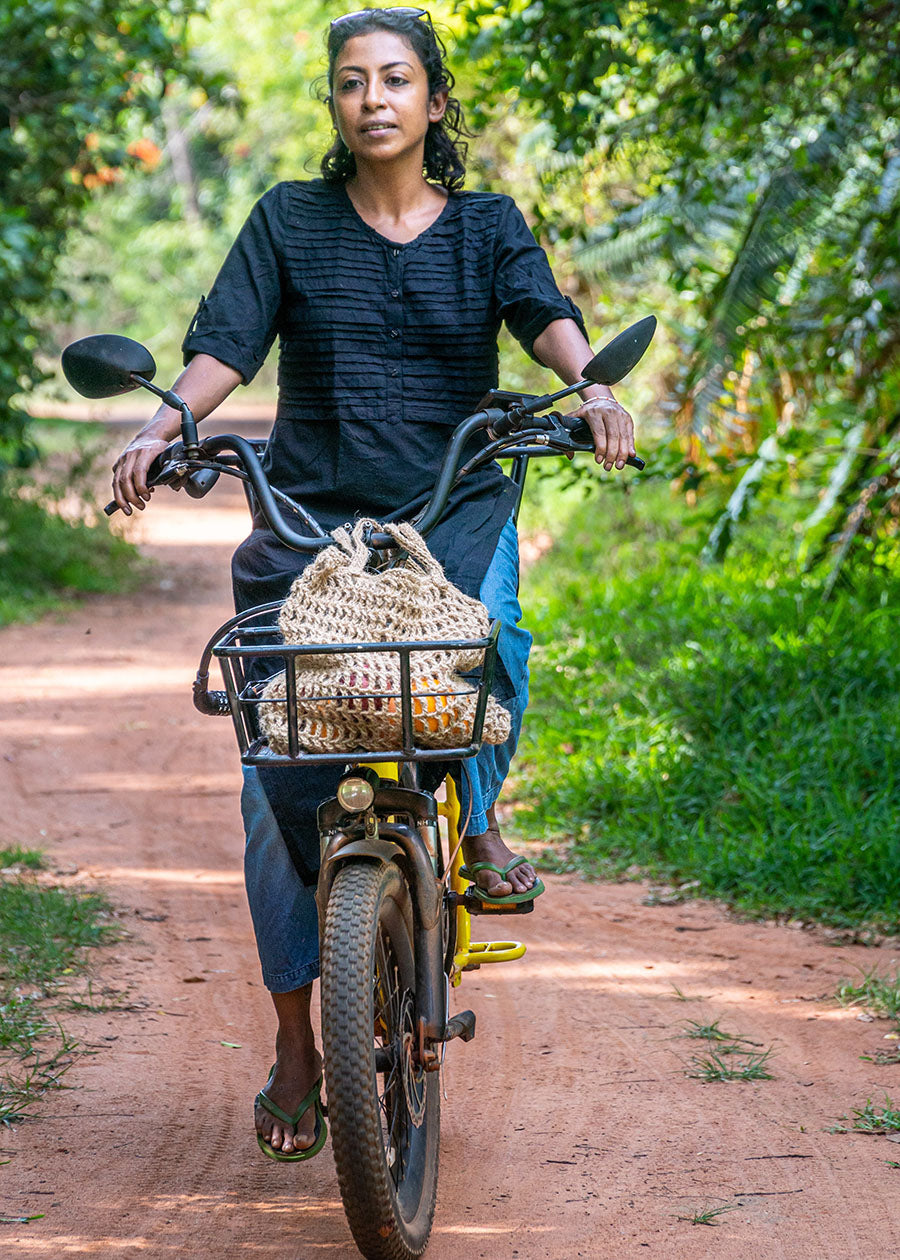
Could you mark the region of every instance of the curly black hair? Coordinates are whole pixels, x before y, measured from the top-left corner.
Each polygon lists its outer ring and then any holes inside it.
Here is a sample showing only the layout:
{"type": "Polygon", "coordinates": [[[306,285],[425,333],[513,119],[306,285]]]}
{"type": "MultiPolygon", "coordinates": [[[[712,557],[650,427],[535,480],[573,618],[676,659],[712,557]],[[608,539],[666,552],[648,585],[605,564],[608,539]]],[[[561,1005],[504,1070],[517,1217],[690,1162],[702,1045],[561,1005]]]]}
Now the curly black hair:
{"type": "MultiPolygon", "coordinates": [[[[340,51],[350,38],[378,30],[385,30],[399,35],[417,55],[426,71],[430,96],[441,90],[452,90],[455,80],[445,63],[446,49],[430,24],[418,17],[373,8],[332,26],[327,35],[328,73],[328,92],[326,103],[330,104],[335,64],[340,51]]],[[[464,184],[467,144],[461,137],[468,134],[460,102],[451,95],[442,120],[429,123],[424,146],[424,172],[427,178],[453,192],[464,184]]],[[[335,185],[345,183],[356,174],[355,158],[337,133],[335,139],[321,160],[321,172],[325,182],[335,185]]]]}

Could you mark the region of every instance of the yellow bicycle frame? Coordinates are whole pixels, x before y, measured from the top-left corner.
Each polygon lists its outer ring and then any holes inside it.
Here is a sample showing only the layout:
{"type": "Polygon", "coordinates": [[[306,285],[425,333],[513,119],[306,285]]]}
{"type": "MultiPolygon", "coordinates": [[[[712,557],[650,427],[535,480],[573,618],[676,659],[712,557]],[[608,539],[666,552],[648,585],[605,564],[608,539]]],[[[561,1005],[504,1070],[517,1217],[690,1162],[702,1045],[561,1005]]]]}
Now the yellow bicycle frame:
{"type": "MultiPolygon", "coordinates": [[[[471,916],[461,903],[456,910],[456,946],[450,979],[454,987],[460,984],[463,971],[478,969],[482,964],[511,961],[521,958],[526,953],[526,945],[515,941],[480,942],[471,940],[471,916]]],[[[464,894],[469,882],[459,874],[463,863],[459,835],[461,808],[454,780],[448,775],[445,780],[446,802],[437,801],[439,817],[444,817],[447,830],[448,854],[455,854],[450,872],[450,889],[460,895],[464,894]]],[[[367,764],[383,779],[399,780],[399,765],[395,763],[361,763],[367,764]]]]}
{"type": "MultiPolygon", "coordinates": [[[[471,916],[463,905],[457,905],[456,944],[451,981],[454,986],[460,985],[462,971],[476,969],[484,963],[512,961],[522,957],[526,951],[526,945],[516,941],[478,942],[471,940],[471,916]]],[[[459,874],[463,862],[461,848],[458,843],[459,838],[460,804],[453,779],[449,775],[445,781],[447,798],[445,802],[438,802],[438,812],[446,821],[450,854],[456,850],[450,873],[450,890],[462,895],[470,883],[459,874]]]]}

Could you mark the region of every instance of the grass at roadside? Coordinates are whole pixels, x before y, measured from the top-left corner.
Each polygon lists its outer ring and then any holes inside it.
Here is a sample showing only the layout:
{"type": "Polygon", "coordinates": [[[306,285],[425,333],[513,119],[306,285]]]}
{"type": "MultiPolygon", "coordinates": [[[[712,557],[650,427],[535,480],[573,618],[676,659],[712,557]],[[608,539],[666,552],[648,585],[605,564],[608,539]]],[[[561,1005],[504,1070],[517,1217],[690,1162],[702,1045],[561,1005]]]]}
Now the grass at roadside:
{"type": "Polygon", "coordinates": [[[840,984],[835,995],[838,1001],[845,1006],[860,1006],[877,1018],[892,1020],[900,1031],[900,971],[896,970],[892,973],[879,974],[876,968],[862,973],[858,981],[846,980],[840,984]]]}
{"type": "Polygon", "coordinates": [[[894,750],[900,737],[900,659],[895,646],[900,584],[884,567],[861,575],[824,605],[816,582],[791,570],[778,522],[770,522],[768,534],[734,548],[722,566],[702,565],[683,518],[684,504],[665,489],[642,486],[628,498],[610,491],[570,508],[568,521],[553,529],[559,543],[524,577],[522,601],[537,644],[532,659],[532,697],[515,788],[525,807],[517,828],[565,842],[565,859],[591,874],[618,874],[633,864],[668,881],[698,881],[697,892],[722,897],[751,913],[785,913],[842,925],[868,921],[895,928],[900,920],[900,803],[894,750]]]}
{"type": "MultiPolygon", "coordinates": [[[[84,969],[85,947],[98,945],[109,939],[113,930],[105,920],[108,903],[99,895],[45,885],[28,876],[6,877],[0,882],[0,1123],[11,1123],[27,1114],[31,1106],[47,1089],[59,1087],[62,1074],[71,1063],[74,1046],[53,1015],[64,984],[84,969]]],[[[41,868],[40,853],[17,848],[0,850],[0,867],[41,868]]]]}
{"type": "MultiPolygon", "coordinates": [[[[871,1099],[867,1099],[864,1107],[851,1110],[850,1125],[837,1125],[830,1131],[839,1133],[855,1132],[876,1135],[894,1134],[900,1132],[900,1110],[894,1107],[891,1098],[885,1094],[882,1105],[876,1105],[871,1099]]],[[[842,1116],[840,1120],[848,1120],[847,1116],[842,1116]]]]}
{"type": "Polygon", "coordinates": [[[104,517],[97,518],[92,506],[96,467],[105,448],[98,433],[90,426],[45,421],[35,428],[42,459],[32,481],[22,473],[6,479],[0,488],[0,624],[32,620],[81,593],[99,593],[129,589],[141,575],[136,548],[110,532],[104,517]]]}
{"type": "Polygon", "coordinates": [[[676,1220],[694,1225],[714,1226],[719,1223],[716,1218],[731,1211],[736,1210],[739,1204],[723,1204],[725,1205],[697,1209],[689,1216],[678,1216],[676,1220]]]}
{"type": "Polygon", "coordinates": [[[43,856],[39,851],[24,849],[19,846],[11,846],[0,849],[0,869],[7,869],[15,866],[30,870],[38,870],[43,868],[44,864],[43,856]]]}

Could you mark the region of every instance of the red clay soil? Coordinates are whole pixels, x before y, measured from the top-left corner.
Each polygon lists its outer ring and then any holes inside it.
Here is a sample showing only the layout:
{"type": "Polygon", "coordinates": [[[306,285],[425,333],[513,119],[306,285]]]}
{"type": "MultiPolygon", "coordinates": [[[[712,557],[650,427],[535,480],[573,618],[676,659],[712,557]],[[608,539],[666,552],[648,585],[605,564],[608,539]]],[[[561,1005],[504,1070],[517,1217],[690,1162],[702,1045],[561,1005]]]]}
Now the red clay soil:
{"type": "MultiPolygon", "coordinates": [[[[230,723],[199,717],[190,704],[190,682],[205,635],[229,613],[228,554],[245,527],[239,498],[225,493],[199,506],[163,491],[133,528],[158,566],[141,595],[86,602],[64,618],[2,631],[0,841],[45,847],[73,885],[103,889],[120,910],[123,940],[97,952],[93,993],[119,993],[118,1009],[65,1017],[66,1026],[93,1054],[80,1058],[68,1077],[72,1089],[47,1095],[34,1118],[0,1135],[0,1216],[45,1215],[27,1225],[0,1224],[3,1257],[353,1257],[356,1253],[343,1217],[330,1150],[308,1165],[279,1167],[261,1156],[254,1141],[250,1103],[272,1060],[273,1016],[259,974],[242,886],[237,760],[230,723]]],[[[649,1256],[735,1260],[888,1260],[900,1253],[898,1146],[881,1137],[828,1132],[842,1114],[900,1089],[900,1067],[861,1059],[894,1049],[888,1025],[837,1007],[829,995],[860,968],[896,965],[896,946],[835,945],[824,932],[737,921],[715,903],[646,905],[647,886],[550,877],[536,913],[520,922],[526,959],[468,974],[454,1000],[478,1012],[477,1038],[448,1048],[439,1201],[429,1260],[460,1256],[528,1260],[649,1256]],[[689,1021],[720,1024],[771,1051],[772,1080],[705,1084],[690,1076],[690,1061],[703,1047],[683,1034],[689,1021]],[[728,1207],[707,1226],[690,1223],[696,1212],[728,1207]]]]}

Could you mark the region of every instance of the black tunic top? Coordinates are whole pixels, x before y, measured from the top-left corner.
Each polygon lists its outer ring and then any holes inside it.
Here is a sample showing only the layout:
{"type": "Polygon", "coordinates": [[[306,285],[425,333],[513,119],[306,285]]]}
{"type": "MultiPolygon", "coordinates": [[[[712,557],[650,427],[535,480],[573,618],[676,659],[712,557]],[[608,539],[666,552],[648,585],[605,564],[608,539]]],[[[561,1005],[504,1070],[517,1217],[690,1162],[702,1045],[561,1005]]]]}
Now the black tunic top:
{"type": "MultiPolygon", "coordinates": [[[[433,484],[452,428],[474,411],[485,392],[498,384],[497,334],[503,320],[530,354],[536,337],[556,318],[573,318],[584,328],[578,308],[558,291],[545,255],[510,197],[480,192],[451,193],[438,218],[412,242],[396,243],[378,233],[358,215],[345,189],[318,180],[277,184],[258,201],[230,251],[210,293],[201,303],[183,344],[185,361],[203,351],[239,371],[245,384],[254,377],[277,335],[280,344],[276,419],[264,461],[271,483],[300,500],[328,530],[360,514],[382,518],[426,494],[433,484]]],[[[495,463],[463,481],[429,543],[453,580],[475,595],[510,509],[512,486],[495,463]]],[[[265,528],[257,528],[234,556],[235,595],[238,608],[282,597],[308,558],[284,548],[265,528]]]]}

